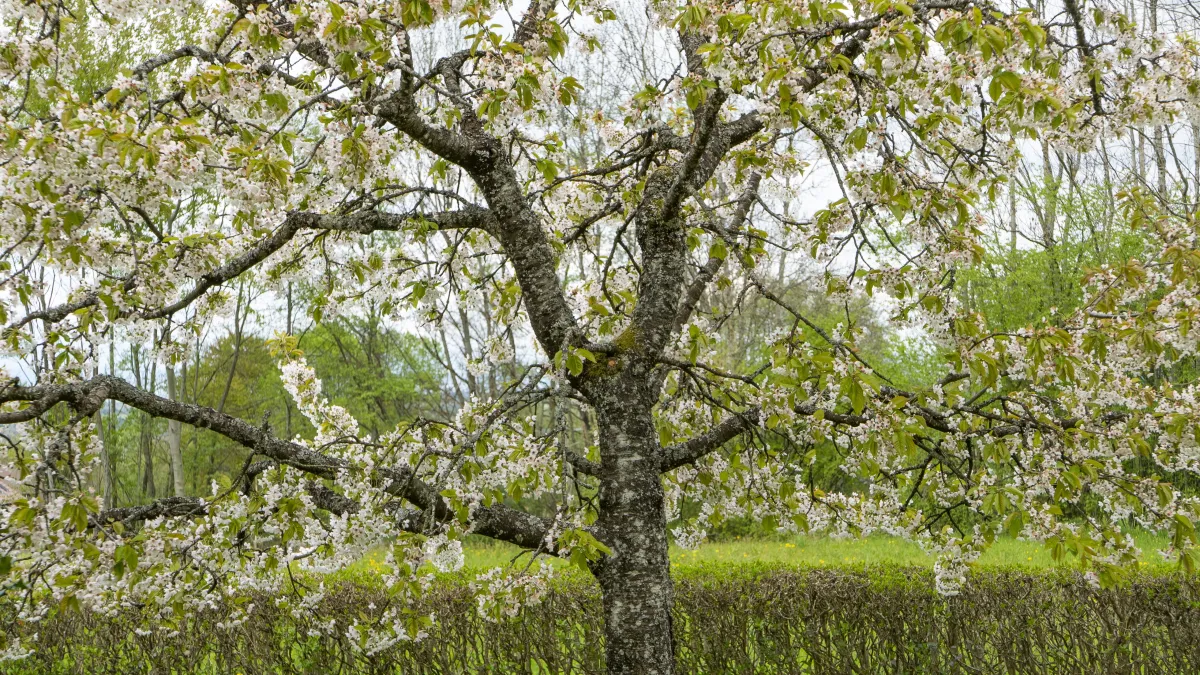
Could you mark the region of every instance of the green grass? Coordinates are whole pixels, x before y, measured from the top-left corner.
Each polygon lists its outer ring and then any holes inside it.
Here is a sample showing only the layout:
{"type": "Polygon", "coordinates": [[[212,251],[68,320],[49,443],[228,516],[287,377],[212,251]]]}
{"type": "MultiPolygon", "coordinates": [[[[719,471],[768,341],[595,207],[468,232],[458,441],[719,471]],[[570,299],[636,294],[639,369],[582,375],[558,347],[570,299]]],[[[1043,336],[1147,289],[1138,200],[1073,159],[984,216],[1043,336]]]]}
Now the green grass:
{"type": "MultiPolygon", "coordinates": [[[[914,543],[894,537],[880,535],[857,539],[836,539],[824,536],[802,536],[783,541],[741,540],[705,543],[693,551],[671,547],[672,565],[687,567],[716,563],[769,563],[811,566],[837,566],[871,564],[910,565],[932,567],[935,557],[925,553],[914,543]]],[[[976,563],[982,566],[1012,566],[1035,569],[1075,566],[1077,560],[1071,556],[1058,563],[1054,561],[1048,548],[1040,542],[1000,539],[976,563]]],[[[502,542],[470,542],[465,548],[467,569],[483,569],[507,564],[521,553],[520,549],[502,542]]],[[[1162,560],[1155,551],[1168,545],[1165,537],[1142,533],[1134,536],[1143,553],[1142,567],[1159,567],[1173,564],[1162,560]]],[[[526,553],[517,562],[528,560],[526,553]]]]}
{"type": "MultiPolygon", "coordinates": [[[[672,562],[681,565],[699,564],[709,562],[735,563],[740,562],[763,562],[820,566],[835,566],[869,564],[896,564],[932,567],[935,557],[922,551],[916,543],[889,536],[874,536],[858,539],[835,539],[828,537],[798,537],[791,541],[772,541],[738,540],[705,544],[693,551],[672,549],[672,562]]],[[[1043,568],[1074,565],[1074,559],[1070,557],[1056,564],[1049,549],[1043,543],[1001,538],[976,563],[983,566],[1014,566],[1030,568],[1043,568]]],[[[1154,551],[1166,545],[1166,538],[1144,535],[1137,538],[1146,566],[1162,564],[1154,551]]]]}

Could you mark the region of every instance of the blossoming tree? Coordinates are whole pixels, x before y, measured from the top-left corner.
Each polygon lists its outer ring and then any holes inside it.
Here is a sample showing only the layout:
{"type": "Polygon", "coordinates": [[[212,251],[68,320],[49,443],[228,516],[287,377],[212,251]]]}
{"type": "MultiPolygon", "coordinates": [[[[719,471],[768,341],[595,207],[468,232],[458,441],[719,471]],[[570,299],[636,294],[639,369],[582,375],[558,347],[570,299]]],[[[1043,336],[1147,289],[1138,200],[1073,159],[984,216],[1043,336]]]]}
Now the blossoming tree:
{"type": "MultiPolygon", "coordinates": [[[[1196,388],[1168,373],[1196,356],[1197,226],[1186,205],[1132,190],[1123,201],[1128,222],[1149,241],[1147,259],[1092,272],[1083,310],[1004,335],[954,302],[955,272],[980,258],[981,207],[1005,192],[1006,174],[1030,139],[1086,151],[1099,137],[1188,115],[1198,97],[1194,43],[1147,34],[1104,4],[1066,0],[1053,18],[976,0],[638,3],[364,0],[93,2],[10,0],[0,3],[0,225],[3,342],[12,357],[38,366],[0,387],[15,488],[0,503],[0,599],[28,622],[62,611],[151,606],[162,630],[194,608],[232,606],[231,625],[254,608],[229,599],[272,593],[280,606],[301,613],[321,598],[320,576],[387,543],[387,584],[399,598],[419,592],[432,570],[461,566],[461,537],[473,532],[581,564],[602,590],[609,672],[673,673],[668,523],[685,546],[724,516],[754,517],[786,530],[890,531],[937,548],[939,587],[953,594],[969,561],[1003,532],[1048,540],[1075,552],[1107,582],[1135,557],[1129,525],[1172,531],[1177,554],[1190,566],[1199,504],[1162,478],[1197,470],[1200,409],[1196,388]],[[315,438],[281,438],[269,425],[164,398],[102,371],[99,353],[111,340],[158,331],[160,360],[181,359],[187,340],[227,310],[229,282],[250,277],[270,287],[301,279],[329,289],[313,313],[348,312],[366,297],[407,325],[437,323],[450,308],[482,303],[510,332],[490,345],[493,358],[521,363],[495,397],[474,399],[451,421],[419,421],[374,438],[322,396],[321,385],[287,335],[275,343],[286,385],[317,431],[315,438]],[[251,453],[239,476],[209,494],[103,509],[89,478],[100,456],[92,416],[106,401],[222,435],[251,453]],[[928,389],[904,390],[860,353],[853,324],[826,331],[762,277],[760,266],[775,246],[793,249],[792,263],[817,269],[833,299],[864,293],[889,297],[896,321],[937,344],[947,358],[944,376],[928,389]],[[144,39],[148,54],[98,91],[73,88],[74,30],[135,30],[157,15],[183,15],[194,30],[144,39]],[[721,322],[751,297],[770,304],[788,326],[761,348],[762,362],[713,363],[721,322]],[[787,181],[808,170],[828,176],[827,199],[796,221],[779,208],[787,181]],[[834,447],[862,488],[828,493],[813,482],[816,446],[834,447]],[[614,25],[642,21],[654,54],[640,74],[614,54],[614,25]],[[582,451],[562,443],[568,409],[592,419],[593,441],[582,451]],[[558,414],[548,429],[531,418],[531,405],[552,400],[558,414]],[[521,510],[525,495],[555,504],[552,516],[521,510]],[[598,90],[585,72],[611,74],[598,90]]],[[[522,563],[480,577],[481,610],[499,617],[539,595],[548,568],[522,563]]],[[[428,622],[398,601],[368,622],[327,626],[369,652],[419,635],[428,622]]],[[[16,658],[33,645],[12,641],[5,655],[16,658]]]]}

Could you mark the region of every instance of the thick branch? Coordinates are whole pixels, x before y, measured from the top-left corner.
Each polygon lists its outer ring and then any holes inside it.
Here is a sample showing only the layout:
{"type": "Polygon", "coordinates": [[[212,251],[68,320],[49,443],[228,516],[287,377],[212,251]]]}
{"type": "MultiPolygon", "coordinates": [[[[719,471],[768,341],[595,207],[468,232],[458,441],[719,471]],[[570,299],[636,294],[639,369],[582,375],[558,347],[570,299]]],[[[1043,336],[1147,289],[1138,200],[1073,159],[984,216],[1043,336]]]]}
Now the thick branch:
{"type": "Polygon", "coordinates": [[[102,375],[89,380],[66,384],[24,386],[13,384],[0,391],[0,402],[56,400],[76,404],[93,398],[118,401],[156,417],[184,422],[198,428],[209,429],[259,454],[306,472],[326,478],[333,478],[344,463],[311,450],[305,446],[276,438],[265,429],[207,407],[174,401],[143,391],[119,378],[102,375]]]}
{"type": "Polygon", "coordinates": [[[709,432],[680,444],[663,449],[659,462],[659,472],[667,472],[684,465],[690,464],[719,449],[726,443],[758,424],[762,412],[756,407],[728,418],[718,424],[709,432]]]}
{"type": "MultiPolygon", "coordinates": [[[[177,301],[161,307],[139,311],[127,312],[122,315],[147,320],[167,317],[185,308],[210,290],[239,276],[284,247],[301,230],[343,231],[364,234],[380,231],[396,231],[418,218],[435,224],[441,229],[489,229],[495,226],[495,219],[489,210],[476,206],[468,206],[460,210],[427,214],[413,213],[401,214],[372,211],[364,211],[342,215],[325,215],[306,212],[293,212],[276,231],[257,242],[244,252],[216,269],[199,277],[195,286],[177,301]]],[[[77,300],[41,311],[29,313],[3,330],[3,335],[9,335],[36,320],[42,320],[52,324],[62,320],[78,310],[99,305],[99,298],[97,292],[89,292],[77,300]]],[[[127,293],[138,284],[132,275],[123,285],[127,293]]]]}
{"type": "MultiPolygon", "coordinates": [[[[1056,419],[1053,424],[1046,424],[1036,420],[999,416],[982,409],[962,406],[956,407],[952,412],[942,413],[920,405],[911,400],[903,406],[906,413],[921,417],[928,428],[947,434],[958,433],[956,425],[952,423],[951,414],[972,415],[991,421],[996,425],[966,433],[985,435],[998,438],[1036,430],[1051,431],[1076,429],[1084,422],[1078,418],[1056,419]]],[[[758,408],[751,409],[727,418],[707,433],[680,444],[664,449],[660,457],[660,471],[665,472],[697,461],[720,448],[729,441],[758,424],[762,415],[758,408]]],[[[866,415],[836,412],[809,404],[800,404],[793,409],[797,415],[816,416],[840,426],[858,427],[871,419],[866,415]]],[[[1128,419],[1128,413],[1110,411],[1100,415],[1097,421],[1106,424],[1120,423],[1128,419]]],[[[895,396],[914,398],[913,394],[885,386],[880,392],[880,399],[886,401],[895,396]]],[[[942,379],[943,384],[967,378],[965,374],[954,373],[942,379]]]]}
{"type": "MultiPolygon", "coordinates": [[[[1077,0],[1064,0],[1064,6],[1071,19],[1074,26],[1078,45],[1084,55],[1083,60],[1087,66],[1091,66],[1092,55],[1095,48],[1087,41],[1081,10],[1077,0]]],[[[1096,77],[1089,77],[1089,83],[1095,114],[1100,115],[1104,113],[1099,85],[1096,77]]]]}
{"type": "MultiPolygon", "coordinates": [[[[262,456],[320,478],[332,479],[349,465],[343,460],[328,456],[302,445],[277,438],[265,427],[256,426],[211,408],[174,401],[151,394],[113,376],[98,376],[90,380],[67,384],[23,386],[14,383],[0,390],[0,403],[31,400],[36,407],[47,408],[58,402],[68,402],[74,406],[91,405],[96,401],[115,400],[157,417],[186,423],[198,428],[209,429],[262,456]]],[[[472,521],[477,532],[524,547],[537,547],[550,526],[541,518],[500,504],[474,510],[472,521]]],[[[385,492],[409,501],[444,523],[454,517],[437,490],[417,477],[409,467],[397,469],[379,469],[379,477],[386,481],[385,492]]],[[[97,517],[100,523],[116,521],[130,522],[164,516],[185,516],[203,513],[204,502],[191,498],[168,498],[145,506],[108,510],[97,517]]],[[[360,505],[314,482],[310,484],[310,493],[318,507],[337,513],[356,512],[360,505]]]]}
{"type": "Polygon", "coordinates": [[[563,453],[568,461],[577,472],[587,475],[596,476],[601,476],[602,467],[600,463],[592,461],[572,450],[568,449],[563,453]]]}
{"type": "Polygon", "coordinates": [[[713,175],[723,159],[733,147],[751,138],[763,125],[752,113],[727,124],[708,123],[702,117],[692,145],[680,162],[671,169],[663,169],[650,176],[635,216],[639,246],[642,253],[642,270],[639,279],[638,299],[631,324],[639,347],[653,357],[659,354],[677,327],[675,320],[679,316],[684,280],[686,251],[681,214],[684,198],[700,189],[713,175]]]}
{"type": "Polygon", "coordinates": [[[379,103],[374,112],[383,121],[391,124],[407,136],[438,156],[464,168],[479,167],[481,163],[486,161],[489,153],[488,148],[477,141],[462,134],[429,124],[419,112],[419,107],[412,93],[401,88],[386,97],[379,103]]]}
{"type": "MultiPolygon", "coordinates": [[[[660,471],[665,472],[697,461],[720,448],[726,443],[759,423],[762,412],[756,407],[727,418],[707,433],[663,450],[660,461],[660,471]]],[[[868,418],[861,415],[839,413],[807,404],[802,404],[793,409],[798,415],[811,416],[820,413],[822,418],[838,425],[847,426],[858,426],[867,422],[868,418]]]]}
{"type": "MultiPolygon", "coordinates": [[[[677,332],[691,317],[705,289],[712,281],[723,265],[726,257],[710,256],[686,291],[674,321],[673,332],[677,332]]],[[[756,198],[761,180],[761,175],[756,172],[751,175],[746,188],[739,200],[726,232],[737,231],[747,219],[751,206],[756,198]]]]}
{"type": "Polygon", "coordinates": [[[176,517],[190,517],[207,513],[207,504],[203,499],[192,497],[167,497],[142,506],[114,508],[105,510],[90,519],[93,526],[100,526],[115,522],[120,522],[127,525],[161,517],[167,518],[176,517]]]}
{"type": "MultiPolygon", "coordinates": [[[[184,45],[172,51],[157,55],[142,62],[133,68],[132,74],[135,79],[143,80],[156,70],[184,58],[194,58],[208,63],[225,65],[230,63],[230,59],[226,56],[195,45],[184,45]]],[[[254,70],[260,75],[278,78],[290,86],[307,91],[314,89],[314,85],[310,82],[287,72],[269,63],[261,63],[254,70]]],[[[338,107],[344,104],[329,94],[323,94],[314,99],[334,107],[338,107]]],[[[98,91],[93,95],[98,99],[103,97],[112,89],[109,87],[98,91]]],[[[183,90],[178,90],[171,95],[160,100],[171,100],[183,94],[183,90]]],[[[306,53],[302,42],[300,52],[306,53]]]]}
{"type": "MultiPolygon", "coordinates": [[[[496,222],[490,233],[497,237],[516,274],[533,330],[544,352],[554,355],[578,326],[558,280],[556,257],[538,217],[532,210],[517,174],[500,141],[486,131],[468,104],[463,111],[463,120],[457,132],[431,125],[424,119],[412,89],[402,87],[384,98],[375,110],[378,116],[433,153],[463,168],[485,197],[496,222]]],[[[532,3],[516,29],[513,42],[520,44],[534,37],[538,23],[552,4],[538,0],[532,3]]],[[[439,61],[433,70],[447,83],[452,95],[458,98],[460,71],[470,53],[460,53],[439,61]]],[[[456,101],[461,109],[466,101],[456,101]]]]}

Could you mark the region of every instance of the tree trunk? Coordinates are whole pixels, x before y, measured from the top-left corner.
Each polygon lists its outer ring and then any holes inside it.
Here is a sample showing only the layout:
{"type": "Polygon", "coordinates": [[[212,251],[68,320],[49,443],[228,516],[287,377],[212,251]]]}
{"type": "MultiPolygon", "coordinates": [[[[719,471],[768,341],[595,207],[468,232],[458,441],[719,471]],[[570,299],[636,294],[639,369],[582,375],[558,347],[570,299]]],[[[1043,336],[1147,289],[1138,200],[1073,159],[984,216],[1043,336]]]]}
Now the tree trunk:
{"type": "Polygon", "coordinates": [[[115,487],[113,465],[110,451],[111,439],[111,434],[106,430],[102,410],[97,410],[93,417],[95,428],[100,439],[102,504],[104,509],[111,509],[115,503],[115,487]]]}
{"type": "Polygon", "coordinates": [[[1193,119],[1191,123],[1191,137],[1193,141],[1193,175],[1194,197],[1193,208],[1200,208],[1200,120],[1193,119]]]}
{"type": "Polygon", "coordinates": [[[1011,252],[1016,252],[1018,244],[1018,230],[1017,211],[1016,188],[1015,184],[1010,186],[1008,191],[1009,205],[1009,218],[1010,238],[1009,247],[1011,252]]]}
{"type": "Polygon", "coordinates": [[[244,312],[242,307],[243,286],[239,286],[237,302],[235,306],[234,325],[234,342],[229,374],[217,408],[218,412],[223,413],[232,384],[235,377],[242,344],[245,319],[249,311],[248,307],[244,312]]]}
{"type": "Polygon", "coordinates": [[[598,412],[604,469],[600,492],[601,514],[597,523],[611,552],[593,570],[602,590],[605,630],[607,673],[614,674],[662,675],[674,673],[674,645],[671,611],[673,603],[673,584],[670,576],[664,493],[656,461],[657,435],[648,409],[598,412]]]}
{"type": "MultiPolygon", "coordinates": [[[[182,451],[182,422],[175,420],[169,420],[167,436],[168,452],[173,484],[173,494],[177,497],[186,496],[182,451]]],[[[173,365],[167,365],[166,370],[168,393],[169,399],[173,401],[181,400],[176,384],[175,370],[173,365]]],[[[186,363],[184,367],[186,373],[186,363]]]]}
{"type": "MultiPolygon", "coordinates": [[[[139,441],[142,457],[142,467],[141,488],[144,497],[153,500],[157,495],[154,474],[153,439],[153,427],[154,421],[150,413],[142,412],[140,416],[139,435],[139,441]]],[[[136,385],[139,389],[143,388],[143,380],[141,372],[142,365],[139,358],[140,348],[135,345],[131,351],[132,366],[136,385]]],[[[157,366],[148,369],[147,379],[149,384],[148,392],[156,393],[156,378],[157,366]]],[[[157,342],[157,332],[153,338],[157,342]]]]}

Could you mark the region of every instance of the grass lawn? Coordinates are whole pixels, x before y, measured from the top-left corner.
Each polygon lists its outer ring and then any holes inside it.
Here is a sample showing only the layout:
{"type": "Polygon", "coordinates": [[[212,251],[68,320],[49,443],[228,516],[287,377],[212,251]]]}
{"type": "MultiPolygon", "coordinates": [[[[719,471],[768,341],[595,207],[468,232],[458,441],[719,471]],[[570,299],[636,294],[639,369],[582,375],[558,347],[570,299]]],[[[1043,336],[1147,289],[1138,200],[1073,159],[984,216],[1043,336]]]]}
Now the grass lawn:
{"type": "MultiPolygon", "coordinates": [[[[706,543],[693,551],[672,547],[671,556],[673,565],[688,566],[709,563],[747,563],[760,562],[820,566],[890,563],[933,567],[934,557],[926,554],[914,543],[888,536],[873,536],[861,539],[835,539],[823,536],[802,536],[788,541],[740,540],[706,543]]],[[[1031,568],[1044,568],[1056,565],[1048,548],[1040,542],[1000,539],[982,556],[978,564],[986,566],[1015,566],[1031,568]]],[[[480,569],[506,564],[521,552],[519,548],[498,542],[471,542],[466,547],[466,567],[480,569]]],[[[1143,553],[1142,566],[1174,565],[1164,560],[1155,552],[1167,545],[1166,537],[1139,533],[1135,538],[1143,553]]],[[[1075,558],[1069,556],[1057,565],[1072,566],[1075,558]]]]}

